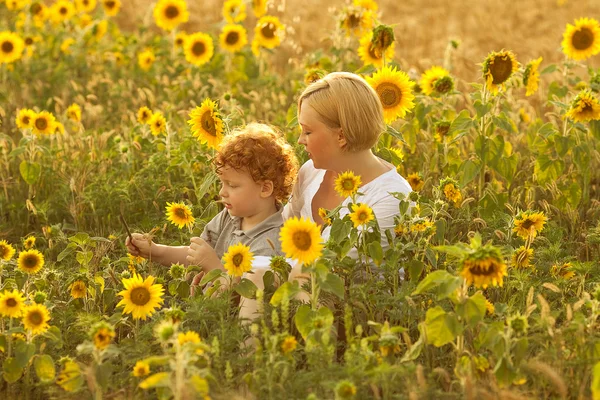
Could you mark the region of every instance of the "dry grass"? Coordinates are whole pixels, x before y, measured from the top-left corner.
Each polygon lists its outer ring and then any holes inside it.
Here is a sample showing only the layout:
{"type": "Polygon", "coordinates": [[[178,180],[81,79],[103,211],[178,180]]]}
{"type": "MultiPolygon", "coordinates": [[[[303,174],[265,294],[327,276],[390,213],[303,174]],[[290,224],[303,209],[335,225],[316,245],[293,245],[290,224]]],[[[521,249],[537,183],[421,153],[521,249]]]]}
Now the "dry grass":
{"type": "MultiPolygon", "coordinates": [[[[580,17],[598,17],[600,13],[600,2],[596,0],[567,0],[566,4],[559,6],[556,0],[511,0],[504,2],[493,0],[379,0],[379,5],[383,23],[394,25],[397,39],[396,59],[405,69],[414,68],[420,72],[434,64],[441,64],[445,49],[450,39],[458,39],[462,44],[455,54],[453,74],[470,83],[480,78],[479,65],[491,50],[509,49],[515,52],[519,61],[523,64],[542,55],[544,59],[542,66],[562,60],[560,44],[565,26],[580,17]]],[[[284,47],[278,51],[277,57],[280,64],[301,59],[305,52],[319,48],[327,48],[329,34],[335,27],[334,8],[340,8],[346,3],[342,0],[283,0],[271,2],[269,13],[280,16],[284,23],[293,29],[284,47]]],[[[221,11],[223,1],[203,2],[188,0],[191,17],[184,29],[189,32],[200,30],[217,33],[222,20],[221,11]]],[[[145,20],[152,25],[150,5],[154,2],[148,0],[130,0],[124,7],[118,21],[125,30],[145,20]]],[[[596,56],[587,63],[594,67],[600,67],[600,56],[596,56]]],[[[254,24],[254,17],[249,8],[247,28],[254,24]]]]}

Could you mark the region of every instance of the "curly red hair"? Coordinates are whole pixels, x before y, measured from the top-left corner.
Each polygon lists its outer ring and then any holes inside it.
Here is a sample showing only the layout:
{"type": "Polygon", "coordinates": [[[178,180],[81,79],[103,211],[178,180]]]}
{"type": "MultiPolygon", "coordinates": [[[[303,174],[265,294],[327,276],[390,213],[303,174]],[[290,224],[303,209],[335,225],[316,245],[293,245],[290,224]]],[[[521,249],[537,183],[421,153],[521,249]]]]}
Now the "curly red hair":
{"type": "Polygon", "coordinates": [[[273,182],[273,195],[277,201],[283,201],[289,198],[297,175],[298,167],[298,162],[292,147],[282,136],[271,127],[265,124],[252,123],[224,137],[213,161],[218,174],[223,167],[229,167],[239,171],[247,171],[256,183],[269,180],[273,182]]]}

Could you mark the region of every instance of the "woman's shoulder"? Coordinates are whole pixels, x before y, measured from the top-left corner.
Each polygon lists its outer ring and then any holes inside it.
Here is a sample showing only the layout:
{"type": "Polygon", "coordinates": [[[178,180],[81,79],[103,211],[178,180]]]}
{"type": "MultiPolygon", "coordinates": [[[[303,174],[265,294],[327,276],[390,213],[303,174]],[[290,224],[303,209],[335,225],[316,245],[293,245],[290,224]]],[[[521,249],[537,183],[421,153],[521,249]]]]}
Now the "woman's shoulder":
{"type": "Polygon", "coordinates": [[[313,161],[309,159],[309,160],[304,163],[300,168],[298,174],[298,183],[302,184],[306,184],[310,182],[315,177],[319,174],[320,170],[316,169],[314,166],[313,161]]]}
{"type": "Polygon", "coordinates": [[[392,168],[376,178],[368,184],[368,191],[372,191],[374,193],[381,193],[388,194],[392,192],[397,192],[407,194],[413,190],[407,180],[398,173],[396,168],[392,164],[386,163],[392,168]]]}

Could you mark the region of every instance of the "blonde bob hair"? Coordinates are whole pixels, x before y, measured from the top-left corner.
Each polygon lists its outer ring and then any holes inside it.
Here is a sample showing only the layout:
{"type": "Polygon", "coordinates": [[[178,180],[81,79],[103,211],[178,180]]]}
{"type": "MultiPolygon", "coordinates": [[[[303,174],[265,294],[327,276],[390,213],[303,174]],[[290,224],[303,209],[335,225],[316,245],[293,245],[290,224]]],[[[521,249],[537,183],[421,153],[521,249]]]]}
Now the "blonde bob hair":
{"type": "Polygon", "coordinates": [[[380,134],[385,130],[385,125],[382,105],[376,92],[361,76],[347,72],[333,72],[312,83],[303,91],[298,100],[298,111],[300,112],[302,105],[306,101],[316,112],[324,124],[331,129],[341,128],[346,144],[344,151],[357,151],[370,149],[376,144],[380,134]]]}

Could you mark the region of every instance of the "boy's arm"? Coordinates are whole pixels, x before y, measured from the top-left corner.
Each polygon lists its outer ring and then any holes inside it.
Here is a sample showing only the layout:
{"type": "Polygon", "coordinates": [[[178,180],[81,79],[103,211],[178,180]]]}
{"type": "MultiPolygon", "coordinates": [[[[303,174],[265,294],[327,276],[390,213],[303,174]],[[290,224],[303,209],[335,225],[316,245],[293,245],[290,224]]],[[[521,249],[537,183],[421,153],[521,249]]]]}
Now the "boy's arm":
{"type": "Polygon", "coordinates": [[[186,259],[188,246],[170,246],[154,243],[153,241],[146,239],[141,233],[132,233],[132,240],[128,237],[126,240],[126,245],[129,252],[133,255],[143,257],[145,258],[169,267],[174,263],[178,263],[187,264],[186,259]]]}
{"type": "Polygon", "coordinates": [[[220,259],[215,251],[206,241],[199,237],[192,237],[189,248],[187,250],[186,265],[199,265],[205,273],[206,273],[214,269],[223,269],[223,267],[220,259]]]}

